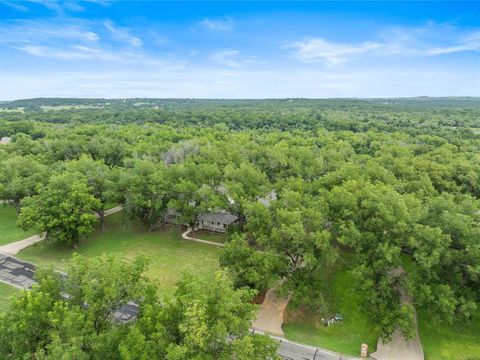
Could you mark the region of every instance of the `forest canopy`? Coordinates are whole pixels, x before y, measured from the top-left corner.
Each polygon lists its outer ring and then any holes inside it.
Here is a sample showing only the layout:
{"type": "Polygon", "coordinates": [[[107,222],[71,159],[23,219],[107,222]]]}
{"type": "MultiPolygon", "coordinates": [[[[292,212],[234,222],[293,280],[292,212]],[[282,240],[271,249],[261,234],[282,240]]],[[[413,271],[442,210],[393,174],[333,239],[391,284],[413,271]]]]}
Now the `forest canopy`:
{"type": "Polygon", "coordinates": [[[400,303],[399,284],[412,292],[415,307],[425,309],[439,322],[469,321],[478,310],[480,298],[480,98],[417,98],[413,99],[323,100],[291,99],[276,100],[110,99],[32,99],[0,103],[0,135],[12,137],[11,143],[0,147],[0,199],[12,204],[19,212],[19,224],[26,228],[35,226],[45,231],[50,240],[76,245],[93,230],[93,211],[101,217],[107,202],[122,203],[130,216],[152,228],[162,222],[168,209],[180,211],[184,223],[193,224],[200,213],[207,211],[227,211],[241,218],[240,224],[230,230],[221,261],[237,287],[246,287],[261,291],[282,280],[284,289],[292,292],[297,303],[316,306],[318,274],[328,268],[344,253],[352,254],[356,265],[350,270],[357,276],[359,289],[368,295],[365,305],[387,338],[398,326],[407,334],[411,331],[412,309],[400,303]],[[409,277],[392,275],[397,267],[409,263],[409,277]],[[68,211],[65,221],[58,214],[68,211]]]}

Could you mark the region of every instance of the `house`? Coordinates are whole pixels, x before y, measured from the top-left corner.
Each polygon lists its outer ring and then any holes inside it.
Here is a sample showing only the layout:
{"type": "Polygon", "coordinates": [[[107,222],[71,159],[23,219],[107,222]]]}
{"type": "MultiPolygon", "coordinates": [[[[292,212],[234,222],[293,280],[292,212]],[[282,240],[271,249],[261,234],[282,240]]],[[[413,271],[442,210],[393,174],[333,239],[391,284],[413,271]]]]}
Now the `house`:
{"type": "Polygon", "coordinates": [[[196,226],[200,229],[208,230],[212,231],[225,233],[228,227],[231,225],[238,223],[239,218],[231,213],[225,212],[220,212],[218,213],[204,213],[199,215],[197,221],[196,226]]]}
{"type": "Polygon", "coordinates": [[[275,190],[272,190],[269,194],[264,197],[258,198],[258,201],[266,207],[269,207],[272,201],[276,201],[277,199],[277,194],[275,190]]]}
{"type": "Polygon", "coordinates": [[[0,144],[5,145],[10,143],[11,139],[10,137],[2,137],[0,140],[0,144]]]}
{"type": "Polygon", "coordinates": [[[178,224],[178,219],[180,218],[181,214],[176,210],[172,208],[168,208],[165,215],[165,222],[167,223],[174,224],[178,224]]]}

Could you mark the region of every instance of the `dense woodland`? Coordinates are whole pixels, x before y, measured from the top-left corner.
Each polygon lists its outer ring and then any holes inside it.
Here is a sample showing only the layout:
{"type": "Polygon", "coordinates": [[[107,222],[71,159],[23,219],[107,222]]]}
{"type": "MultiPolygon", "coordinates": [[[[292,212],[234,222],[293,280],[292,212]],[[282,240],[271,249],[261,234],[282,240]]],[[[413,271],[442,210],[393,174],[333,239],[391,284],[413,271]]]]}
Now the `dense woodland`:
{"type": "Polygon", "coordinates": [[[11,143],[0,147],[0,198],[18,209],[20,227],[46,231],[49,240],[75,247],[92,232],[108,203],[122,203],[129,215],[152,230],[163,221],[167,209],[172,208],[181,213],[181,223],[193,224],[201,212],[226,210],[240,217],[241,223],[229,230],[227,243],[220,260],[236,287],[263,291],[280,282],[284,291],[293,293],[292,301],[299,306],[322,307],[322,297],[317,287],[319,275],[345,254],[353,254],[358,289],[367,295],[364,306],[386,338],[399,326],[406,335],[412,332],[412,308],[400,304],[399,287],[405,287],[413,296],[415,308],[427,309],[434,321],[452,323],[472,320],[480,303],[480,98],[417,98],[412,99],[334,100],[287,99],[283,100],[55,99],[32,99],[0,104],[0,135],[13,137],[11,143]],[[408,278],[396,274],[395,269],[402,265],[412,272],[408,278]]]}

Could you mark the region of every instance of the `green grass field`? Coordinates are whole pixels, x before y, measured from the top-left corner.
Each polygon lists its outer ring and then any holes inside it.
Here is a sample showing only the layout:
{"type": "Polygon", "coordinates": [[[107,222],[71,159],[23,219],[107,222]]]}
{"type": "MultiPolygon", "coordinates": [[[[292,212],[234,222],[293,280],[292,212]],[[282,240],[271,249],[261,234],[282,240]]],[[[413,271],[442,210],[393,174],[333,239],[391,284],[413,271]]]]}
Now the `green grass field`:
{"type": "Polygon", "coordinates": [[[374,328],[368,320],[368,313],[361,307],[361,296],[356,289],[353,277],[347,270],[346,266],[340,259],[333,268],[326,271],[321,275],[323,294],[328,307],[325,315],[308,311],[302,311],[288,308],[287,321],[283,327],[287,338],[298,342],[322,347],[345,354],[359,356],[361,344],[366,342],[369,346],[369,352],[373,352],[376,348],[376,344],[380,334],[379,330],[374,328]],[[343,314],[344,320],[336,323],[329,327],[323,325],[321,318],[338,313],[343,314]]]}
{"type": "Polygon", "coordinates": [[[225,243],[226,239],[226,235],[207,231],[203,230],[198,230],[189,234],[189,236],[200,239],[219,243],[225,243]]]}
{"type": "Polygon", "coordinates": [[[26,238],[35,234],[37,232],[33,230],[24,231],[16,226],[17,217],[16,216],[16,212],[14,208],[10,206],[0,205],[0,246],[26,238]]]}
{"type": "Polygon", "coordinates": [[[11,286],[2,282],[0,282],[0,312],[7,310],[10,303],[11,297],[19,291],[20,290],[15,287],[11,286]]]}
{"type": "MultiPolygon", "coordinates": [[[[431,321],[427,312],[417,308],[417,320],[420,338],[422,343],[426,360],[480,360],[480,311],[477,311],[476,315],[472,321],[463,324],[459,323],[455,323],[451,325],[444,323],[435,323],[431,321]]],[[[415,265],[407,255],[402,254],[402,264],[407,273],[412,273],[416,270],[415,265]]]]}
{"type": "MultiPolygon", "coordinates": [[[[175,228],[167,228],[152,232],[146,230],[137,223],[127,219],[122,211],[106,218],[106,225],[105,230],[99,230],[89,239],[80,244],[76,252],[85,256],[98,256],[104,254],[117,254],[131,259],[139,255],[147,255],[151,261],[147,276],[153,280],[157,281],[161,293],[170,294],[174,291],[176,283],[183,271],[210,276],[219,269],[218,258],[220,249],[214,246],[183,240],[180,235],[180,230],[175,228]]],[[[64,269],[66,261],[71,258],[74,251],[60,244],[47,244],[39,243],[19,253],[18,257],[32,262],[41,266],[53,266],[58,269],[64,269]]]]}
{"type": "Polygon", "coordinates": [[[474,320],[464,324],[457,323],[452,325],[444,324],[437,324],[430,321],[427,313],[423,311],[417,311],[418,324],[420,337],[424,350],[425,360],[480,360],[480,311],[478,311],[474,320]]]}

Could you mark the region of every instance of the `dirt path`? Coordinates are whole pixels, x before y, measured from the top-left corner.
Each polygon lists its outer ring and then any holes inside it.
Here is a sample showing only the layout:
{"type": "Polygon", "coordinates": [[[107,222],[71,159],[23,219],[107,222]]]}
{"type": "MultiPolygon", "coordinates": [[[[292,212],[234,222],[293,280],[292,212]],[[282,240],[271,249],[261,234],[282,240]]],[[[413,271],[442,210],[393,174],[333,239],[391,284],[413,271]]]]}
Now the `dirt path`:
{"type": "MultiPolygon", "coordinates": [[[[0,253],[11,255],[15,255],[22,250],[34,244],[43,240],[44,238],[44,234],[38,234],[22,240],[15,242],[13,242],[3,246],[0,246],[0,253]]],[[[112,208],[105,211],[104,216],[108,216],[119,212],[123,210],[123,206],[119,206],[112,208]]],[[[94,214],[97,216],[98,218],[98,214],[94,214]]]]}
{"type": "Polygon", "coordinates": [[[124,209],[122,205],[121,205],[114,207],[104,211],[104,216],[108,216],[119,212],[123,210],[124,209]]]}
{"type": "Polygon", "coordinates": [[[194,241],[207,244],[223,247],[226,245],[222,243],[220,243],[214,242],[191,237],[187,235],[193,230],[190,228],[189,227],[186,231],[181,234],[182,238],[186,240],[194,241]]]}
{"type": "Polygon", "coordinates": [[[284,319],[284,313],[291,297],[291,294],[285,298],[280,298],[272,288],[266,292],[265,298],[257,315],[256,320],[252,323],[252,328],[270,334],[278,336],[285,336],[282,327],[284,319]]]}
{"type": "Polygon", "coordinates": [[[43,240],[45,235],[41,234],[39,235],[34,235],[28,238],[2,246],[0,246],[0,253],[2,253],[10,255],[15,255],[22,250],[34,244],[43,240]]]}
{"type": "MultiPolygon", "coordinates": [[[[385,344],[380,338],[377,345],[377,351],[369,355],[373,358],[379,360],[424,360],[424,354],[422,345],[419,337],[416,319],[416,313],[414,313],[414,319],[415,333],[413,338],[407,341],[398,329],[393,334],[390,342],[386,343],[385,344]]],[[[402,304],[412,304],[412,299],[403,288],[399,288],[402,304]]],[[[399,276],[404,274],[404,271],[402,267],[395,269],[392,273],[393,276],[399,276]]]]}

